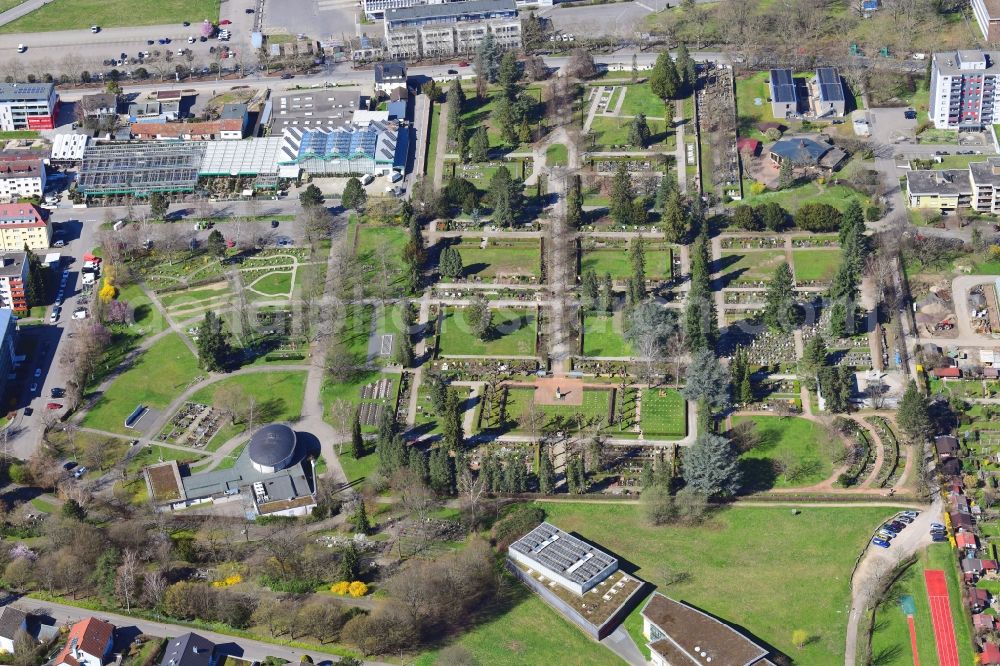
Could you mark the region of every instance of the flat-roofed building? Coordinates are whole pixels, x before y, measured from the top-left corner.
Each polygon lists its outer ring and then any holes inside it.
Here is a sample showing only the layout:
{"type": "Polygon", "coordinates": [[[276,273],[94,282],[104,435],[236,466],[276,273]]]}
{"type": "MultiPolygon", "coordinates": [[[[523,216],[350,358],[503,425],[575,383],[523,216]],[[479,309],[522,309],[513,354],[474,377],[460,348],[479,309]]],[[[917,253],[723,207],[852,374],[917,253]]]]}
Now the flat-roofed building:
{"type": "Polygon", "coordinates": [[[48,249],[50,245],[50,231],[49,224],[39,208],[31,204],[9,203],[0,205],[0,252],[19,252],[26,249],[39,251],[48,249]]]}
{"type": "Polygon", "coordinates": [[[945,170],[911,170],[906,176],[908,205],[913,208],[930,209],[946,213],[971,206],[972,196],[972,186],[968,169],[947,169],[945,170]]]}
{"type": "Polygon", "coordinates": [[[970,50],[933,53],[932,60],[929,99],[929,116],[938,129],[972,130],[977,131],[996,122],[997,115],[995,111],[1000,98],[1000,88],[997,84],[997,76],[1000,71],[999,53],[992,51],[970,50]]]}
{"type": "Polygon", "coordinates": [[[521,27],[514,0],[469,0],[442,4],[424,5],[390,9],[385,12],[385,43],[390,56],[397,58],[417,58],[471,53],[476,50],[488,34],[492,34],[497,45],[503,49],[515,49],[521,47],[521,27]]]}
{"type": "Polygon", "coordinates": [[[775,118],[782,119],[798,115],[798,97],[791,69],[771,69],[769,73],[769,90],[772,113],[775,118]]]}
{"type": "Polygon", "coordinates": [[[991,43],[1000,40],[1000,0],[971,0],[971,5],[973,13],[986,41],[991,43]]]}
{"type": "Polygon", "coordinates": [[[18,313],[26,312],[28,308],[26,293],[26,286],[28,275],[28,265],[26,252],[10,252],[0,255],[0,308],[8,308],[18,313]]]}
{"type": "Polygon", "coordinates": [[[659,593],[653,593],[641,611],[643,622],[643,635],[650,641],[647,645],[650,651],[653,666],[774,666],[768,658],[769,651],[724,622],[694,607],[667,597],[659,593]]]}
{"type": "Polygon", "coordinates": [[[59,105],[59,98],[53,83],[0,83],[0,131],[11,131],[53,129],[59,105]]]}
{"type": "Polygon", "coordinates": [[[619,564],[617,559],[586,542],[577,538],[547,522],[542,523],[508,548],[508,555],[512,560],[541,573],[563,587],[579,595],[583,595],[618,569],[619,564]]]}

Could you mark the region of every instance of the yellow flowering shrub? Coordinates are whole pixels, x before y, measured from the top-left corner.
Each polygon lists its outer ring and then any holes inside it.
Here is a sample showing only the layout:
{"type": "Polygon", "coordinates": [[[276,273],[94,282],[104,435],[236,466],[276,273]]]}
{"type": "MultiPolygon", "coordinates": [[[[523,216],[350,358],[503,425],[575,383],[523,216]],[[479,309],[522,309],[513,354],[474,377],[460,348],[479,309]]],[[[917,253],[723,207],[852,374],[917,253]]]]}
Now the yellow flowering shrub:
{"type": "Polygon", "coordinates": [[[351,597],[362,597],[366,595],[368,591],[368,588],[366,584],[360,581],[355,581],[350,583],[348,590],[351,597]]]}
{"type": "Polygon", "coordinates": [[[336,583],[330,588],[332,593],[343,596],[349,594],[349,587],[350,583],[347,581],[341,581],[336,583]]]}
{"type": "Polygon", "coordinates": [[[228,576],[221,580],[213,582],[211,586],[219,588],[232,586],[242,582],[242,576],[239,574],[233,574],[228,576]]]}

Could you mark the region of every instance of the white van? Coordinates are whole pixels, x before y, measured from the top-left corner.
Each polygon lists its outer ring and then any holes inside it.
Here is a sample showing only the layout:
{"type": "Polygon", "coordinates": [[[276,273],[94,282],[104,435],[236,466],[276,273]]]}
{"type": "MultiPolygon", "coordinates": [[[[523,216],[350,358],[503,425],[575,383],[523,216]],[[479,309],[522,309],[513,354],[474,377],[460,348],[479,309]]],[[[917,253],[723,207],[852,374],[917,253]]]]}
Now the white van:
{"type": "Polygon", "coordinates": [[[23,44],[18,44],[17,51],[19,53],[24,53],[27,49],[27,47],[23,44]]]}
{"type": "Polygon", "coordinates": [[[366,186],[374,181],[374,176],[371,174],[364,174],[360,180],[361,184],[366,186]]]}
{"type": "Polygon", "coordinates": [[[395,183],[400,181],[404,178],[402,174],[394,171],[389,176],[390,182],[395,183]]]}
{"type": "Polygon", "coordinates": [[[113,230],[117,232],[124,228],[126,221],[124,220],[120,220],[116,222],[115,222],[113,226],[113,230]]]}

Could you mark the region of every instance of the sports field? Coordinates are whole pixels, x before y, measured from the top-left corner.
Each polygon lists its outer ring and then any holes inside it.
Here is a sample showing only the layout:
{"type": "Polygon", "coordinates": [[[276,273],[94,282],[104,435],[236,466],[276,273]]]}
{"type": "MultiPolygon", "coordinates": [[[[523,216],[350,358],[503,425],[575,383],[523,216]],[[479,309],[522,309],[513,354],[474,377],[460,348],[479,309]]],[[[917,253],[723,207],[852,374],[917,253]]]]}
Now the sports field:
{"type": "Polygon", "coordinates": [[[686,402],[677,390],[668,388],[646,389],[642,391],[640,421],[644,436],[648,438],[681,439],[687,435],[687,415],[686,402]]]}
{"type": "MultiPolygon", "coordinates": [[[[146,0],[51,0],[45,5],[21,18],[0,27],[0,33],[21,33],[81,29],[88,29],[95,24],[103,28],[130,26],[176,24],[186,21],[196,24],[206,19],[217,23],[220,17],[220,0],[158,0],[154,2],[146,0]]],[[[95,42],[100,37],[95,34],[95,42]]],[[[192,27],[192,35],[196,32],[192,27]]]]}

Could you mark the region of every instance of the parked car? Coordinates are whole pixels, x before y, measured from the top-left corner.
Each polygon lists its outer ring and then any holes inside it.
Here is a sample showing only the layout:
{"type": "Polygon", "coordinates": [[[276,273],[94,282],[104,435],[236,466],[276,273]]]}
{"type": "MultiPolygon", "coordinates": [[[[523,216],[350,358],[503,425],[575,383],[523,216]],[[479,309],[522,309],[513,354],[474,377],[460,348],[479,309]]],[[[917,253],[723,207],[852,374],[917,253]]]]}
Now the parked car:
{"type": "Polygon", "coordinates": [[[279,221],[277,220],[271,220],[271,228],[277,228],[279,225],[279,221]]]}
{"type": "Polygon", "coordinates": [[[904,523],[897,521],[892,521],[891,525],[897,532],[901,532],[907,525],[904,523]]]}
{"type": "Polygon", "coordinates": [[[190,26],[190,22],[186,21],[185,21],[181,24],[185,27],[189,27],[190,26]]]}
{"type": "Polygon", "coordinates": [[[884,548],[889,548],[891,543],[880,538],[876,537],[872,539],[871,543],[879,547],[884,548]]]}
{"type": "Polygon", "coordinates": [[[36,379],[41,377],[42,371],[41,367],[37,367],[34,372],[34,376],[36,379]]]}
{"type": "Polygon", "coordinates": [[[246,14],[252,14],[256,11],[252,8],[246,8],[245,11],[246,14]]]}
{"type": "Polygon", "coordinates": [[[74,478],[78,479],[82,477],[88,470],[88,468],[84,466],[77,469],[73,474],[74,478]]]}
{"type": "Polygon", "coordinates": [[[884,529],[895,534],[901,533],[901,528],[894,527],[892,523],[888,523],[883,525],[881,529],[884,529]]]}
{"type": "Polygon", "coordinates": [[[908,109],[904,111],[904,118],[908,120],[915,120],[917,117],[917,112],[912,109],[908,109]]]}
{"type": "Polygon", "coordinates": [[[93,25],[90,27],[90,31],[95,34],[99,32],[100,32],[101,28],[97,25],[93,25]]]}
{"type": "Polygon", "coordinates": [[[227,19],[224,19],[219,22],[220,27],[221,26],[226,25],[231,25],[232,23],[233,22],[227,19]]]}
{"type": "Polygon", "coordinates": [[[53,402],[48,402],[46,405],[46,409],[50,410],[54,410],[63,408],[63,405],[61,403],[53,402]]]}
{"type": "Polygon", "coordinates": [[[147,40],[146,41],[147,45],[154,45],[155,43],[155,41],[151,39],[147,40]]]}
{"type": "Polygon", "coordinates": [[[897,521],[907,524],[912,524],[914,520],[911,516],[900,515],[896,517],[897,521]]]}
{"type": "Polygon", "coordinates": [[[880,529],[877,533],[877,536],[887,540],[890,540],[896,536],[896,535],[889,531],[884,529],[880,529]]]}
{"type": "Polygon", "coordinates": [[[465,61],[462,61],[458,63],[459,68],[460,67],[467,67],[469,66],[469,62],[465,61]]]}
{"type": "Polygon", "coordinates": [[[52,398],[62,398],[65,394],[65,389],[54,387],[50,390],[50,394],[52,398]]]}
{"type": "Polygon", "coordinates": [[[38,387],[37,383],[33,382],[29,387],[29,392],[33,394],[37,392],[38,391],[38,387]]]}
{"type": "Polygon", "coordinates": [[[23,43],[19,44],[18,43],[17,51],[18,53],[22,53],[26,52],[27,48],[23,43]]]}
{"type": "Polygon", "coordinates": [[[63,468],[68,471],[73,469],[78,464],[74,461],[68,461],[63,464],[63,468]]]}
{"type": "Polygon", "coordinates": [[[448,69],[447,72],[447,74],[452,75],[457,75],[458,73],[458,71],[454,69],[448,69]]]}
{"type": "Polygon", "coordinates": [[[944,525],[940,523],[935,522],[930,525],[931,529],[938,529],[942,530],[946,529],[944,525]]]}
{"type": "Polygon", "coordinates": [[[280,78],[283,80],[286,80],[294,78],[294,75],[289,73],[283,73],[280,78]]]}

